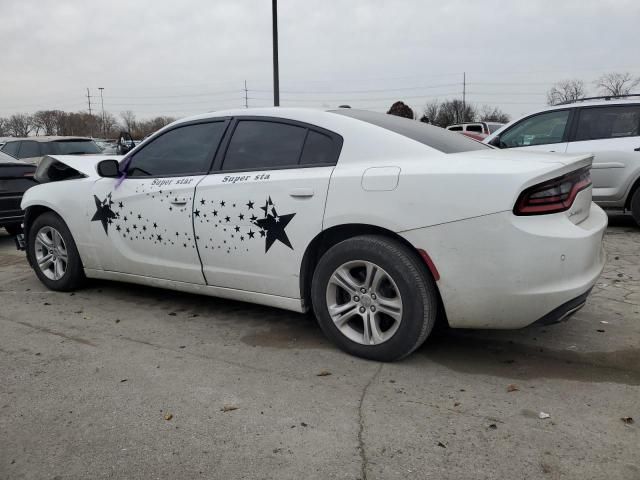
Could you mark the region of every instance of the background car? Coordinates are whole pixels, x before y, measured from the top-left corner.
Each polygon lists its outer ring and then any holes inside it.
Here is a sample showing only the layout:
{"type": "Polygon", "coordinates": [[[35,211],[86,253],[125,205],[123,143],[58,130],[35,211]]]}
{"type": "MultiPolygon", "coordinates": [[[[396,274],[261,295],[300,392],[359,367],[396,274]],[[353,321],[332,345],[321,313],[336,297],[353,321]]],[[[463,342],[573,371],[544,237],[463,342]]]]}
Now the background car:
{"type": "Polygon", "coordinates": [[[233,110],[200,115],[171,124],[149,138],[119,162],[109,157],[51,156],[39,165],[36,178],[49,181],[27,191],[23,200],[28,259],[40,281],[53,290],[72,290],[87,277],[119,280],[253,302],[303,312],[312,307],[325,334],[346,352],[386,362],[406,357],[424,342],[442,311],[451,328],[519,328],[537,321],[560,321],[581,307],[604,267],[602,240],[607,220],[603,211],[591,201],[590,154],[561,157],[541,153],[501,151],[444,129],[392,115],[349,109],[326,112],[304,109],[266,108],[233,110]],[[62,163],[79,175],[50,175],[62,163]]]}
{"type": "Polygon", "coordinates": [[[29,188],[35,185],[34,175],[36,168],[34,165],[28,164],[0,152],[0,228],[4,227],[10,235],[14,235],[19,232],[21,223],[23,218],[23,212],[20,205],[24,192],[29,188]]]}
{"type": "Polygon", "coordinates": [[[24,161],[28,163],[37,164],[47,155],[68,155],[91,154],[100,154],[101,150],[95,142],[90,138],[82,137],[60,136],[33,136],[35,137],[11,138],[7,139],[0,151],[13,157],[24,161]]]}
{"type": "Polygon", "coordinates": [[[113,140],[98,139],[94,139],[95,142],[101,150],[101,154],[107,154],[105,155],[113,154],[117,154],[117,141],[113,140]]]}
{"type": "Polygon", "coordinates": [[[563,153],[594,153],[593,174],[593,200],[605,209],[629,212],[640,226],[640,100],[601,97],[546,108],[511,122],[484,140],[488,144],[505,149],[519,149],[563,153]]]}
{"type": "Polygon", "coordinates": [[[448,126],[446,129],[451,131],[455,131],[463,133],[469,133],[487,135],[493,133],[499,129],[504,125],[503,123],[493,122],[466,122],[448,126]]]}

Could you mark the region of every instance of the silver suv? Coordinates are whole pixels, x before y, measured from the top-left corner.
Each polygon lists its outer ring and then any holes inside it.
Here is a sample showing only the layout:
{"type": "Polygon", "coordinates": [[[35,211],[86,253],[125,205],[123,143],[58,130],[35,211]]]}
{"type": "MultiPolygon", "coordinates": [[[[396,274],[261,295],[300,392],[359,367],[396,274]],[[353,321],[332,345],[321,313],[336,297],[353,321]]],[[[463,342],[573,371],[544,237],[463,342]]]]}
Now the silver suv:
{"type": "Polygon", "coordinates": [[[569,153],[594,153],[594,161],[592,169],[593,200],[605,209],[629,212],[640,226],[640,95],[631,95],[624,98],[616,97],[586,99],[573,103],[549,107],[511,122],[486,138],[484,142],[499,148],[518,148],[550,152],[569,153]]]}

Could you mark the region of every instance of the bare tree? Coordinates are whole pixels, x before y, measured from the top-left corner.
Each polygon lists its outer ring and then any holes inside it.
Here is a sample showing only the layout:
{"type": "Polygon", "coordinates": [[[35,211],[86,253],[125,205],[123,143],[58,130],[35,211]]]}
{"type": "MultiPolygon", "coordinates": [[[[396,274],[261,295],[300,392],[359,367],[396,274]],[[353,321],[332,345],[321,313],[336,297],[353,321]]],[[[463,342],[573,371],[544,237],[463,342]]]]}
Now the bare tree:
{"type": "Polygon", "coordinates": [[[640,77],[634,78],[630,73],[626,72],[624,73],[614,73],[604,74],[594,82],[596,86],[603,95],[617,96],[622,95],[628,95],[640,82],[640,77]]]}
{"type": "Polygon", "coordinates": [[[423,114],[419,121],[426,123],[434,123],[437,117],[440,106],[440,102],[436,99],[426,104],[423,110],[423,114]]]}
{"type": "Polygon", "coordinates": [[[488,105],[483,105],[479,113],[479,121],[489,122],[508,123],[510,119],[509,115],[504,112],[497,107],[492,107],[488,105]]]}
{"type": "Polygon", "coordinates": [[[389,114],[398,116],[406,118],[414,119],[415,118],[413,110],[407,105],[401,101],[396,101],[390,108],[386,113],[389,114]]]}
{"type": "Polygon", "coordinates": [[[15,114],[8,118],[8,122],[7,129],[10,135],[17,137],[26,137],[33,131],[34,127],[33,119],[30,115],[21,113],[22,114],[15,114]]]}
{"type": "Polygon", "coordinates": [[[135,130],[136,126],[136,117],[133,111],[128,110],[120,113],[121,118],[123,119],[124,125],[127,131],[132,132],[135,130]]]}
{"type": "Polygon", "coordinates": [[[104,115],[104,120],[100,117],[100,130],[101,134],[108,138],[115,138],[118,134],[121,129],[114,115],[106,111],[104,115]]]}
{"type": "Polygon", "coordinates": [[[8,134],[8,120],[5,118],[0,117],[0,136],[7,136],[8,134]]]}
{"type": "Polygon", "coordinates": [[[573,102],[585,97],[585,92],[584,81],[577,79],[571,79],[558,82],[552,86],[552,87],[547,93],[547,105],[555,105],[563,103],[573,102]]]}
{"type": "Polygon", "coordinates": [[[35,126],[37,130],[36,135],[42,130],[44,135],[57,135],[58,116],[60,112],[55,110],[47,110],[45,111],[38,111],[33,115],[33,119],[35,126]]]}

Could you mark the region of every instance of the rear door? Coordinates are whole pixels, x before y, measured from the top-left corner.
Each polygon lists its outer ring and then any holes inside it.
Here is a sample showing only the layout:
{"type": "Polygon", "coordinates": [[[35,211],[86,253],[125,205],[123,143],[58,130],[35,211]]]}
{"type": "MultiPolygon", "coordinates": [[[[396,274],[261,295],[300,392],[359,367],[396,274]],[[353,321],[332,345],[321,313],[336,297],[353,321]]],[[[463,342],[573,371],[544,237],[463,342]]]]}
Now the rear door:
{"type": "Polygon", "coordinates": [[[569,130],[573,109],[562,109],[560,110],[553,110],[533,115],[525,118],[521,120],[502,133],[499,138],[499,148],[520,148],[528,150],[563,153],[567,149],[569,130]]]}
{"type": "Polygon", "coordinates": [[[197,186],[193,213],[196,238],[207,283],[211,285],[294,298],[300,297],[300,267],[305,249],[310,242],[321,230],[328,185],[342,145],[342,138],[334,133],[309,125],[281,119],[262,117],[241,117],[232,124],[232,134],[216,162],[216,170],[197,186]]]}
{"type": "Polygon", "coordinates": [[[94,194],[90,200],[88,221],[94,241],[95,255],[104,270],[197,284],[204,284],[193,228],[192,214],[195,186],[206,176],[228,122],[224,119],[214,121],[210,120],[178,125],[155,138],[122,162],[128,176],[120,185],[117,179],[107,178],[100,179],[94,186],[94,194]]]}
{"type": "Polygon", "coordinates": [[[594,160],[592,168],[592,176],[594,187],[593,196],[595,201],[613,206],[622,206],[625,200],[625,195],[640,171],[640,144],[640,104],[627,104],[623,105],[584,107],[578,109],[576,120],[567,151],[571,153],[594,153],[594,160]]]}

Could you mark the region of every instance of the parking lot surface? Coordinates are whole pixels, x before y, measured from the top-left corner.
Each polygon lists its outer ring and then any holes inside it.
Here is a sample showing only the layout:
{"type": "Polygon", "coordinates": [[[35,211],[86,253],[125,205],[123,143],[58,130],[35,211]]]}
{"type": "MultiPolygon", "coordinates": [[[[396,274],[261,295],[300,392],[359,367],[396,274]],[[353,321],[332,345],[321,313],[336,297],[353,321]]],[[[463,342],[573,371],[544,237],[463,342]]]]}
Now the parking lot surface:
{"type": "Polygon", "coordinates": [[[110,282],[95,282],[75,293],[53,293],[40,284],[9,236],[0,233],[0,479],[130,478],[423,479],[581,478],[640,479],[640,231],[627,217],[613,217],[605,239],[608,263],[585,308],[564,324],[513,331],[450,331],[430,340],[407,360],[389,365],[366,361],[341,353],[324,338],[312,317],[248,304],[110,282]]]}

